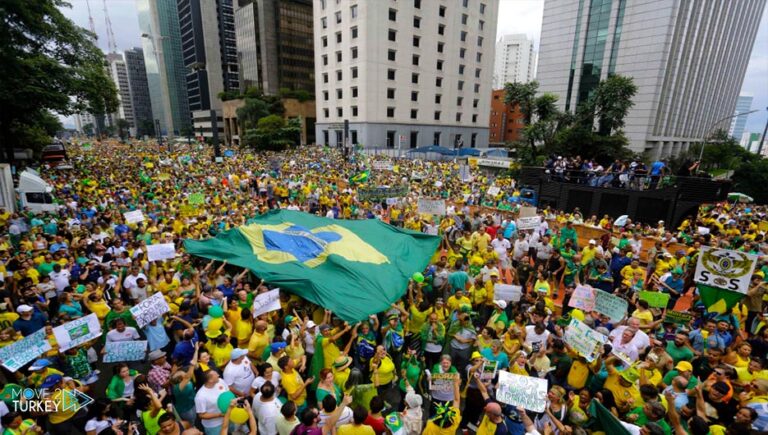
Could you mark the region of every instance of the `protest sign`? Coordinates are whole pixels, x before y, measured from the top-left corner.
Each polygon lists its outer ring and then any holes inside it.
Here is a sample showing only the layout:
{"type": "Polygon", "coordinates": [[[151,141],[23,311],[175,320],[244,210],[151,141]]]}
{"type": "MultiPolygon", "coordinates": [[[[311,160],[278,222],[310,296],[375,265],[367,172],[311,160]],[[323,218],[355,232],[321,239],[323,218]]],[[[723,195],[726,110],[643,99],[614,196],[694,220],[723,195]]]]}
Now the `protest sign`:
{"type": "Polygon", "coordinates": [[[535,229],[539,227],[541,220],[539,216],[533,216],[529,217],[521,217],[517,219],[517,226],[518,230],[524,230],[535,229]]]}
{"type": "Polygon", "coordinates": [[[527,410],[540,413],[545,411],[547,400],[547,380],[533,377],[513,374],[503,370],[498,372],[499,377],[498,382],[496,398],[499,401],[516,407],[520,406],[527,410]]]}
{"type": "Polygon", "coordinates": [[[195,217],[199,215],[200,214],[200,210],[197,206],[193,205],[183,205],[179,207],[180,215],[183,217],[195,217]]]}
{"type": "Polygon", "coordinates": [[[391,162],[387,161],[374,161],[372,164],[373,169],[376,170],[393,170],[393,165],[391,162]]]}
{"type": "Polygon", "coordinates": [[[57,327],[53,328],[53,332],[59,346],[59,350],[63,352],[67,350],[78,346],[92,339],[99,337],[102,333],[101,326],[96,314],[92,314],[66,323],[57,327]]]}
{"type": "Polygon", "coordinates": [[[105,345],[105,354],[103,360],[104,363],[111,363],[125,361],[140,361],[144,359],[147,347],[147,341],[129,341],[125,342],[107,342],[105,345]]]}
{"type": "Polygon", "coordinates": [[[254,318],[262,314],[278,310],[281,308],[279,298],[280,294],[278,288],[258,295],[254,298],[252,312],[254,318]]]}
{"type": "Polygon", "coordinates": [[[516,302],[520,301],[522,294],[522,286],[502,284],[498,283],[494,285],[494,298],[502,300],[509,302],[516,302]]]}
{"type": "Polygon", "coordinates": [[[693,318],[692,314],[674,311],[668,311],[665,316],[663,321],[666,322],[678,324],[683,325],[687,325],[693,318]]]}
{"type": "Polygon", "coordinates": [[[398,203],[398,199],[396,198],[387,198],[386,200],[386,204],[389,206],[395,205],[398,203]]]}
{"type": "Polygon", "coordinates": [[[633,363],[633,362],[629,355],[617,350],[614,348],[611,353],[613,355],[624,364],[625,367],[630,367],[633,363]]]}
{"type": "Polygon", "coordinates": [[[498,367],[498,361],[488,361],[486,360],[483,365],[480,376],[480,381],[487,382],[493,380],[496,375],[498,367]]]}
{"type": "Polygon", "coordinates": [[[407,195],[409,190],[408,186],[390,186],[392,187],[378,186],[380,187],[357,188],[357,197],[359,201],[380,201],[385,200],[388,198],[399,198],[407,195]]]}
{"type": "Polygon", "coordinates": [[[694,282],[740,293],[746,294],[759,256],[734,250],[718,249],[702,246],[695,271],[694,282]]]}
{"type": "Polygon", "coordinates": [[[651,291],[641,291],[639,294],[639,299],[647,301],[650,307],[655,308],[666,308],[670,298],[670,295],[666,293],[651,291]]]}
{"type": "Polygon", "coordinates": [[[593,311],[595,306],[595,291],[592,287],[584,285],[578,285],[574,290],[571,296],[568,306],[579,309],[586,312],[593,311]]]}
{"type": "Polygon", "coordinates": [[[51,350],[52,348],[46,336],[45,329],[39,329],[39,330],[27,336],[20,340],[0,348],[0,363],[11,372],[15,372],[28,363],[46,352],[51,350]]]}
{"type": "Polygon", "coordinates": [[[459,177],[462,182],[467,182],[471,181],[472,177],[470,173],[470,169],[469,165],[460,165],[459,170],[459,177]]]}
{"type": "Polygon", "coordinates": [[[174,258],[176,254],[174,243],[166,243],[162,244],[154,244],[146,246],[147,253],[147,257],[148,261],[160,261],[174,258]]]}
{"type": "Polygon", "coordinates": [[[124,217],[127,224],[133,224],[137,223],[142,222],[146,219],[145,218],[142,211],[140,210],[133,210],[135,211],[126,212],[124,213],[124,217]]]}
{"type": "Polygon", "coordinates": [[[537,216],[537,211],[536,207],[522,206],[519,211],[519,218],[525,218],[537,216]]]}
{"type": "Polygon", "coordinates": [[[151,322],[170,310],[168,305],[162,293],[158,292],[138,304],[130,309],[131,313],[136,321],[139,327],[142,328],[151,322]]]}
{"type": "Polygon", "coordinates": [[[189,194],[188,203],[191,205],[203,205],[205,202],[205,198],[204,194],[200,193],[194,193],[190,195],[189,194]]]}
{"type": "Polygon", "coordinates": [[[595,293],[595,310],[604,315],[608,316],[612,322],[618,322],[626,315],[628,307],[627,301],[619,297],[604,291],[597,290],[595,293]]]}
{"type": "Polygon", "coordinates": [[[452,392],[454,387],[455,380],[458,379],[459,375],[458,373],[432,373],[430,379],[430,391],[452,392]]]}
{"type": "Polygon", "coordinates": [[[602,350],[602,345],[606,343],[607,337],[600,333],[590,328],[585,324],[577,319],[573,318],[564,331],[563,340],[570,346],[580,354],[589,362],[594,361],[599,355],[602,350]]]}
{"type": "Polygon", "coordinates": [[[434,215],[446,215],[446,207],[445,200],[439,199],[434,199],[420,198],[418,201],[418,213],[424,213],[434,215]]]}
{"type": "Polygon", "coordinates": [[[495,186],[490,186],[487,192],[488,197],[489,196],[494,197],[498,195],[501,191],[501,190],[499,187],[495,186]]]}

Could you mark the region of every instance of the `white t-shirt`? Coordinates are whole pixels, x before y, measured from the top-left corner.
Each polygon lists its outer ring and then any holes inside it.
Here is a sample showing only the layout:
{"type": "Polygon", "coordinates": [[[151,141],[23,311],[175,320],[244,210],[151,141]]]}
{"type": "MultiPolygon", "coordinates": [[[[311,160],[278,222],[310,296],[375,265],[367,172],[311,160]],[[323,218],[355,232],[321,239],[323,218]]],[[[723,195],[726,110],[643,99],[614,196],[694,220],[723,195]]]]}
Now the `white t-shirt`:
{"type": "Polygon", "coordinates": [[[246,356],[240,364],[236,364],[229,362],[224,369],[222,377],[224,381],[227,385],[244,394],[249,394],[251,385],[253,383],[255,376],[251,368],[251,364],[249,359],[246,356]]]}
{"type": "Polygon", "coordinates": [[[525,344],[531,348],[534,353],[539,351],[542,345],[546,350],[547,346],[547,343],[550,332],[546,328],[542,334],[537,334],[535,331],[535,325],[526,326],[526,333],[525,344]]]}
{"type": "Polygon", "coordinates": [[[255,416],[258,422],[258,433],[264,435],[278,435],[277,424],[277,418],[280,412],[282,404],[274,395],[271,400],[266,402],[261,401],[261,393],[257,393],[254,398],[252,408],[255,416]]]}
{"type": "Polygon", "coordinates": [[[59,272],[53,271],[49,273],[49,277],[50,277],[53,284],[58,292],[62,292],[66,287],[70,285],[69,281],[71,274],[68,269],[63,269],[59,272]]]}
{"type": "MultiPolygon", "coordinates": [[[[351,423],[353,419],[353,411],[349,407],[345,407],[335,425],[336,429],[337,428],[344,424],[351,423]]],[[[333,413],[327,413],[321,409],[319,415],[320,420],[318,423],[318,427],[323,428],[327,421],[333,413]]]]}
{"type": "Polygon", "coordinates": [[[88,420],[85,426],[85,432],[93,431],[97,434],[106,429],[114,425],[115,421],[111,418],[108,418],[104,420],[98,420],[95,418],[88,420]]]}
{"type": "MultiPolygon", "coordinates": [[[[270,382],[274,385],[275,389],[275,396],[279,396],[281,389],[281,383],[280,385],[281,377],[281,373],[277,370],[273,370],[270,382]]],[[[264,377],[260,376],[255,378],[251,384],[251,388],[255,390],[257,394],[261,394],[258,393],[260,389],[267,381],[264,377]]]]}
{"type": "Polygon", "coordinates": [[[107,334],[106,341],[109,342],[125,342],[129,341],[138,340],[140,336],[136,329],[132,327],[126,326],[125,330],[122,333],[115,329],[110,330],[107,334]]]}
{"type": "Polygon", "coordinates": [[[529,249],[529,243],[525,239],[521,240],[519,239],[514,242],[513,259],[519,261],[524,255],[528,253],[529,249]]]}
{"type": "Polygon", "coordinates": [[[491,243],[491,244],[498,255],[500,260],[506,260],[508,256],[508,251],[511,246],[509,240],[505,239],[501,239],[495,238],[491,243]]]}
{"type": "Polygon", "coordinates": [[[125,278],[123,283],[123,287],[130,290],[131,289],[137,286],[136,281],[140,278],[144,278],[145,282],[147,281],[147,276],[142,273],[138,273],[136,276],[130,275],[125,278]]]}
{"type": "MultiPolygon", "coordinates": [[[[648,335],[644,332],[642,330],[638,330],[633,338],[630,342],[630,344],[634,345],[641,354],[643,350],[650,346],[650,339],[648,335]]],[[[627,326],[620,326],[610,332],[609,337],[612,341],[618,337],[620,338],[627,326]]]]}
{"type": "MultiPolygon", "coordinates": [[[[195,396],[195,409],[198,414],[208,413],[212,413],[216,414],[221,412],[218,406],[218,397],[224,392],[230,390],[224,381],[220,379],[218,383],[211,388],[204,386],[199,389],[195,396]]],[[[223,424],[223,416],[210,419],[201,419],[202,426],[210,428],[220,426],[223,424]]]]}

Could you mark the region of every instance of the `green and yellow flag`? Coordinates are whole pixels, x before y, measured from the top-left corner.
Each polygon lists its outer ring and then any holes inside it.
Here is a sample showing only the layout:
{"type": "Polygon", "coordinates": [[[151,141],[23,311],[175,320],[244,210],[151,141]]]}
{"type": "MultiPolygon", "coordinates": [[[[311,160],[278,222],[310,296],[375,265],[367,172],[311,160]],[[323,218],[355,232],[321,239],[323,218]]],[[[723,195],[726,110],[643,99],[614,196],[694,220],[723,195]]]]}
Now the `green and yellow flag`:
{"type": "Polygon", "coordinates": [[[394,227],[377,220],[333,220],[295,211],[275,210],[251,220],[249,224],[220,234],[214,240],[185,240],[186,250],[193,255],[221,261],[226,260],[231,264],[249,269],[266,282],[293,293],[332,311],[345,321],[354,322],[363,320],[371,314],[383,311],[403,295],[412,274],[425,268],[438,246],[441,238],[394,227]]]}

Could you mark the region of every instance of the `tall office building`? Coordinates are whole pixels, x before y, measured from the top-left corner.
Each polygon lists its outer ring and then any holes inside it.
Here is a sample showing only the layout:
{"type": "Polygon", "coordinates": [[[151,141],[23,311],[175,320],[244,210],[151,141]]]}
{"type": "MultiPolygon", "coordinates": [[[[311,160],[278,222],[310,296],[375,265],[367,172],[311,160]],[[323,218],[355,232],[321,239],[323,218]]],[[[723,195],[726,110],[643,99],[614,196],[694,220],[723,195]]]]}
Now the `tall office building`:
{"type": "Polygon", "coordinates": [[[151,104],[155,123],[159,127],[161,134],[171,137],[192,126],[186,87],[186,70],[183,62],[177,5],[176,0],[136,0],[140,28],[142,32],[142,43],[151,104]]]}
{"type": "Polygon", "coordinates": [[[511,34],[502,36],[497,42],[496,47],[494,66],[494,89],[502,89],[506,83],[511,82],[525,83],[531,81],[535,78],[536,58],[537,54],[534,50],[533,40],[529,39],[525,34],[511,34]]]}
{"type": "Polygon", "coordinates": [[[316,129],[318,143],[340,145],[344,143],[343,121],[349,120],[348,143],[363,144],[367,147],[412,148],[429,145],[477,147],[488,145],[489,114],[498,5],[499,0],[468,0],[444,2],[415,0],[397,1],[314,0],[315,14],[314,31],[316,73],[315,77],[318,118],[316,129]]]}
{"type": "MultiPolygon", "coordinates": [[[[744,131],[747,121],[748,115],[743,115],[741,116],[737,116],[732,119],[729,131],[729,135],[736,140],[740,140],[744,131]]],[[[753,99],[753,95],[740,95],[737,100],[734,115],[750,112],[753,99]]]]}
{"type": "Polygon", "coordinates": [[[74,115],[75,126],[76,130],[80,133],[85,133],[84,126],[90,125],[92,133],[94,132],[96,127],[96,121],[95,117],[91,114],[87,112],[82,112],[74,115]]]}
{"type": "Polygon", "coordinates": [[[184,67],[186,67],[186,84],[190,112],[221,110],[221,101],[218,96],[222,91],[239,90],[236,42],[232,0],[177,0],[184,67]]]}
{"type": "Polygon", "coordinates": [[[138,136],[151,135],[154,130],[154,122],[152,114],[152,108],[145,64],[143,50],[139,48],[125,50],[124,55],[133,112],[134,122],[134,126],[131,130],[131,135],[138,136]]]}
{"type": "Polygon", "coordinates": [[[315,83],[314,72],[313,13],[312,0],[239,0],[235,13],[235,26],[237,34],[237,48],[241,77],[241,91],[250,87],[258,87],[264,94],[275,95],[281,89],[314,91],[315,83]]]}
{"type": "Polygon", "coordinates": [[[728,128],[742,83],[766,0],[742,0],[738,1],[654,0],[639,1],[619,0],[551,0],[545,2],[537,75],[541,91],[558,94],[560,108],[574,112],[577,106],[592,95],[599,82],[610,74],[619,74],[633,78],[639,89],[633,100],[634,104],[625,120],[624,132],[634,152],[650,151],[651,157],[675,155],[718,128],[728,128]]]}
{"type": "Polygon", "coordinates": [[[133,110],[131,93],[126,65],[122,54],[115,53],[108,53],[106,57],[108,64],[108,70],[111,77],[117,88],[118,98],[119,103],[117,112],[112,115],[113,119],[123,119],[128,122],[130,132],[135,131],[135,122],[133,110]]]}

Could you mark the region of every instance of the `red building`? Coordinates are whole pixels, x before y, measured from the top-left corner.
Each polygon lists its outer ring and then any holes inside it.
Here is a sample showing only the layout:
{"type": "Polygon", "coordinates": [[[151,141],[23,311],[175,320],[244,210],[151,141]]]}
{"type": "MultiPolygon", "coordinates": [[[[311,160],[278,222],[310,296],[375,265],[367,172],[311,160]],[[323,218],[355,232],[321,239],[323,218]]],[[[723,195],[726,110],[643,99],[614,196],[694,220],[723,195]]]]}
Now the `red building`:
{"type": "Polygon", "coordinates": [[[506,143],[516,141],[522,139],[522,131],[524,127],[523,116],[516,106],[504,104],[504,89],[492,90],[492,96],[491,103],[489,141],[490,146],[500,146],[506,143]]]}

